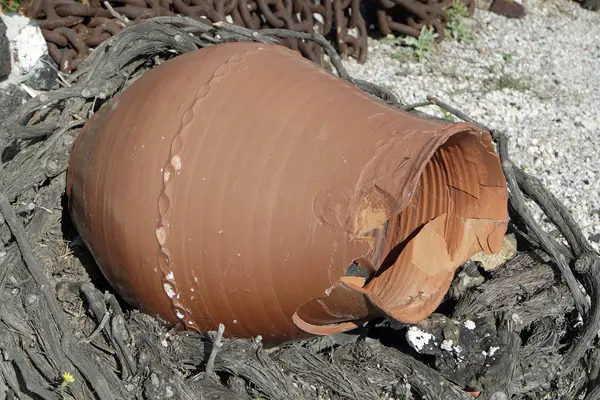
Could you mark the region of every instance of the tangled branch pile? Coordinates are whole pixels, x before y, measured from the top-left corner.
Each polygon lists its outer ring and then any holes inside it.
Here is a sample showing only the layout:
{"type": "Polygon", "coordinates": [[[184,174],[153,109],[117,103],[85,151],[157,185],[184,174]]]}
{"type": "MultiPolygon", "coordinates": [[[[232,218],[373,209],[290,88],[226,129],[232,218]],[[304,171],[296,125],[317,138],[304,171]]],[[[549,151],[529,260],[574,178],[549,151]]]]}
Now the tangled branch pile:
{"type": "Polygon", "coordinates": [[[329,398],[374,399],[384,397],[451,400],[473,398],[465,391],[480,392],[479,398],[539,399],[544,397],[600,399],[598,375],[600,364],[597,336],[600,325],[600,258],[590,247],[567,211],[535,178],[527,175],[509,160],[505,135],[492,131],[510,189],[511,231],[518,237],[519,253],[492,273],[483,273],[471,263],[462,267],[440,312],[415,328],[389,321],[376,321],[347,336],[319,338],[266,351],[258,340],[226,340],[214,347],[212,334],[168,332],[153,319],[128,309],[113,296],[72,229],[64,204],[65,174],[71,145],[88,116],[147,70],[178,54],[229,41],[276,42],[278,37],[315,42],[329,56],[339,76],[396,107],[411,110],[426,104],[436,104],[473,123],[468,117],[435,99],[414,105],[401,105],[390,93],[367,82],[356,81],[346,73],[334,48],[321,35],[274,29],[257,32],[228,24],[208,25],[189,18],[159,17],[134,23],[101,44],[57,90],[39,95],[22,106],[0,128],[1,171],[0,178],[0,239],[2,243],[0,279],[0,398],[153,399],[246,398],[295,399],[329,398]],[[452,335],[462,346],[460,354],[431,352],[429,357],[407,347],[404,334],[417,328],[446,339],[452,335]],[[543,231],[530,215],[526,198],[538,204],[562,234],[561,241],[543,231]],[[477,276],[478,285],[465,288],[461,275],[477,276]],[[461,327],[467,322],[478,327],[466,334],[461,327]],[[207,368],[209,353],[216,356],[207,368]]]}
{"type": "MultiPolygon", "coordinates": [[[[423,25],[433,25],[440,41],[444,38],[444,26],[449,21],[446,11],[452,4],[452,0],[368,0],[364,2],[357,0],[247,0],[212,1],[192,0],[114,0],[102,3],[98,0],[80,2],[73,0],[25,0],[19,10],[29,18],[37,20],[48,45],[50,54],[64,72],[71,72],[90,54],[90,50],[120,31],[124,25],[120,19],[146,19],[152,17],[182,15],[207,24],[223,21],[254,30],[271,28],[284,29],[298,32],[311,33],[315,30],[336,44],[339,53],[357,58],[362,63],[367,54],[367,26],[373,24],[378,26],[380,33],[385,35],[396,33],[417,37],[423,25]]],[[[321,63],[323,54],[320,46],[310,41],[287,38],[281,43],[299,52],[316,63],[321,63]]],[[[475,4],[473,0],[458,0],[465,4],[471,14],[475,4]]]]}

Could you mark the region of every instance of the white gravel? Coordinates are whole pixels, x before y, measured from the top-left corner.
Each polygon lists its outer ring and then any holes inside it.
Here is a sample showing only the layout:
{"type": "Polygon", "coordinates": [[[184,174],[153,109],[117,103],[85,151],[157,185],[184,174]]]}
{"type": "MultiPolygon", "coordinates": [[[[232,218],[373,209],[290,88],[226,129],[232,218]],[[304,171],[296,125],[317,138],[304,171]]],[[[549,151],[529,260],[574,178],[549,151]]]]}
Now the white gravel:
{"type": "MultiPolygon", "coordinates": [[[[473,40],[467,44],[444,40],[431,60],[420,63],[394,60],[390,56],[395,50],[389,45],[373,40],[369,40],[369,58],[363,66],[350,59],[343,61],[352,76],[368,80],[393,90],[404,102],[411,103],[425,100],[427,95],[437,96],[491,127],[502,130],[510,137],[510,153],[515,162],[539,178],[568,208],[596,250],[600,239],[600,13],[586,10],[573,0],[525,0],[527,15],[523,20],[508,19],[490,12],[485,8],[477,8],[472,18],[468,19],[473,40]]],[[[441,115],[435,107],[427,107],[424,111],[441,115]]],[[[536,208],[535,215],[539,220],[542,214],[536,208]]]]}

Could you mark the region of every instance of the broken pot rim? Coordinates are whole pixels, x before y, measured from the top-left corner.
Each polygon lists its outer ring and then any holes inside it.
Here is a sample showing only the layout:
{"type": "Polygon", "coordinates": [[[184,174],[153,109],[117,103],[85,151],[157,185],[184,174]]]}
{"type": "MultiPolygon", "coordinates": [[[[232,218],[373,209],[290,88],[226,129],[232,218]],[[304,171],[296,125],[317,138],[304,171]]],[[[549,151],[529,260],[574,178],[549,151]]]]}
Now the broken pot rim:
{"type": "MultiPolygon", "coordinates": [[[[429,150],[424,157],[428,160],[420,164],[419,168],[413,170],[409,175],[405,188],[416,187],[418,181],[436,152],[450,140],[458,135],[466,137],[480,135],[479,142],[483,149],[493,155],[497,154],[489,148],[494,146],[491,132],[481,128],[472,123],[463,121],[455,122],[448,121],[448,125],[438,130],[439,137],[431,141],[429,150]],[[487,138],[483,138],[484,134],[487,138]]],[[[325,298],[335,288],[341,286],[360,293],[377,309],[381,312],[381,316],[385,316],[399,320],[406,323],[417,323],[423,320],[420,314],[416,319],[411,311],[406,312],[399,309],[393,310],[386,306],[377,294],[365,288],[367,282],[365,278],[349,276],[341,276],[339,280],[328,288],[324,292],[325,298]],[[360,281],[362,285],[356,284],[360,281]]],[[[350,331],[371,320],[373,316],[363,319],[322,325],[309,323],[300,317],[298,312],[303,306],[302,304],[294,313],[292,317],[294,324],[306,332],[316,335],[330,335],[350,331]]],[[[438,285],[425,303],[427,312],[423,312],[428,315],[436,309],[444,297],[452,282],[454,274],[450,272],[448,275],[438,280],[438,285]]],[[[399,200],[398,214],[408,206],[409,200],[404,192],[399,200]]],[[[488,246],[482,246],[483,251],[487,253],[488,246]]],[[[320,298],[315,298],[306,302],[306,304],[320,298]]],[[[498,187],[506,187],[506,183],[498,187]]],[[[508,214],[504,224],[507,224],[508,214]]],[[[363,255],[356,259],[362,259],[363,255]]],[[[442,214],[436,218],[446,215],[442,214]]]]}

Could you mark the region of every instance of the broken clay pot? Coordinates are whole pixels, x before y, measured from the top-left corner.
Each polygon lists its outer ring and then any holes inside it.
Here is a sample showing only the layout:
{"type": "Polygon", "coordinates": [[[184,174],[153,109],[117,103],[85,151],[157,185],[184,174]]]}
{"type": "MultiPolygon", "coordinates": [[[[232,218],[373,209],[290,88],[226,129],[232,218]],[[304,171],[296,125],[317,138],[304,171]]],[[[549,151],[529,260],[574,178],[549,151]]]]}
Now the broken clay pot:
{"type": "Polygon", "coordinates": [[[127,302],[148,313],[199,331],[212,330],[223,322],[226,334],[237,337],[262,336],[265,342],[276,343],[351,330],[368,320],[384,315],[410,323],[421,321],[436,309],[449,287],[456,268],[478,251],[499,252],[507,224],[507,186],[489,134],[468,123],[448,123],[426,119],[392,108],[282,46],[253,43],[229,43],[191,52],[177,57],[151,70],[106,104],[89,120],[73,146],[67,178],[68,205],[75,225],[107,279],[127,302]]]}

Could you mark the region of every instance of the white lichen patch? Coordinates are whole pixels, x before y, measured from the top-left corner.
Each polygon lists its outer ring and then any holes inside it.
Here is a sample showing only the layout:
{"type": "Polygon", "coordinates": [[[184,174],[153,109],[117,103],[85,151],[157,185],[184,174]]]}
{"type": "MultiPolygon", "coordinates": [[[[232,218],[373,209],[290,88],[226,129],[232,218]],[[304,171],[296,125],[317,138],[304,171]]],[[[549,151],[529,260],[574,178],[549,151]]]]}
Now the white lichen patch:
{"type": "Polygon", "coordinates": [[[453,341],[449,339],[447,339],[443,341],[440,347],[441,347],[441,349],[451,352],[453,349],[453,341]]]}
{"type": "Polygon", "coordinates": [[[174,279],[174,275],[172,271],[171,271],[166,275],[166,279],[172,280],[174,279]]]}
{"type": "Polygon", "coordinates": [[[487,357],[491,357],[495,354],[498,349],[499,351],[499,347],[497,347],[491,346],[488,351],[482,351],[482,354],[487,357]]]}
{"type": "Polygon", "coordinates": [[[476,324],[471,320],[466,320],[464,323],[465,328],[472,330],[476,328],[476,324]]]}
{"type": "Polygon", "coordinates": [[[430,342],[434,335],[422,331],[416,327],[413,326],[409,328],[406,334],[406,338],[409,344],[418,352],[420,351],[430,342]]]}

